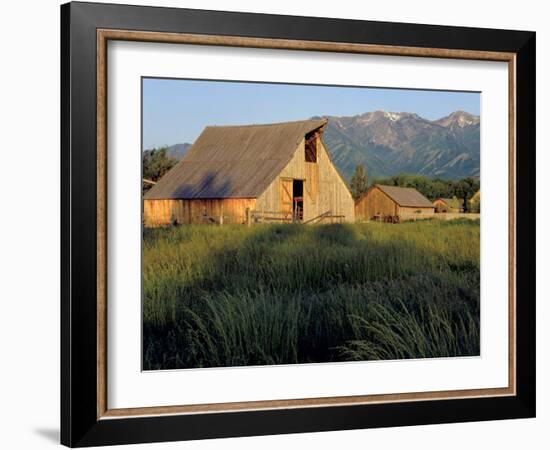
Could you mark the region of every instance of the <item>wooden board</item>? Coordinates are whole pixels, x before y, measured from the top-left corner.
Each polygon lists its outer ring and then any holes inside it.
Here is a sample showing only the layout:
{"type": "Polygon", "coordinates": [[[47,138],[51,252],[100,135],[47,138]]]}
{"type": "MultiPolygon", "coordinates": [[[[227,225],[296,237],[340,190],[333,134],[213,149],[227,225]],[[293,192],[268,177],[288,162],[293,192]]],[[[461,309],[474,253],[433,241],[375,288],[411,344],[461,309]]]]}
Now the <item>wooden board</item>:
{"type": "Polygon", "coordinates": [[[292,214],[293,208],[293,179],[280,179],[280,203],[279,210],[284,213],[288,213],[292,214]]]}
{"type": "Polygon", "coordinates": [[[144,200],[143,207],[143,218],[145,227],[150,227],[170,225],[176,222],[179,224],[205,224],[218,222],[223,215],[223,223],[246,223],[246,208],[254,209],[256,204],[256,199],[232,199],[176,200],[169,199],[161,200],[144,200]]]}

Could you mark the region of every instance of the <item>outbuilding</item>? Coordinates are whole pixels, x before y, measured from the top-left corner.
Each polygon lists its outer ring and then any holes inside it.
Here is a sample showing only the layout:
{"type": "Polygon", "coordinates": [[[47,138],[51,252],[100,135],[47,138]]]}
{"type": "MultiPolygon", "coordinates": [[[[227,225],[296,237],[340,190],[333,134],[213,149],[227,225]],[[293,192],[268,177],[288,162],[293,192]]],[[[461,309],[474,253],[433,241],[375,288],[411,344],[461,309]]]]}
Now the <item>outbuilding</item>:
{"type": "Polygon", "coordinates": [[[259,125],[231,126],[207,126],[180,162],[159,180],[144,196],[143,218],[145,226],[218,222],[227,223],[245,223],[251,220],[312,223],[327,221],[354,222],[354,203],[346,183],[332,162],[321,138],[328,120],[322,119],[259,125]]]}
{"type": "Polygon", "coordinates": [[[369,220],[394,221],[412,220],[424,218],[431,218],[434,214],[434,205],[428,199],[415,189],[403,187],[375,184],[368,189],[355,203],[355,215],[357,220],[369,220]]]}
{"type": "Polygon", "coordinates": [[[456,198],[440,198],[436,199],[433,203],[436,213],[464,213],[464,200],[456,198]]]}

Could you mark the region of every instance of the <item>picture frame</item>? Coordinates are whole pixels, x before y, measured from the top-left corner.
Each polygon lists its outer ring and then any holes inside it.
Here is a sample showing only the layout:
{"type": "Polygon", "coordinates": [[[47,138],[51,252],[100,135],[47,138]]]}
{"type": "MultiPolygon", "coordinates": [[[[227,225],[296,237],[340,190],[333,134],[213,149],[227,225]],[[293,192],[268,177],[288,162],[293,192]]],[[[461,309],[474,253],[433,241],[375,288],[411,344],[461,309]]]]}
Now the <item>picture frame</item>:
{"type": "Polygon", "coordinates": [[[535,38],[534,32],[226,12],[73,2],[61,6],[61,404],[61,444],[74,447],[322,431],[535,417],[535,348],[535,38]],[[431,58],[501,61],[508,63],[509,77],[509,182],[508,202],[509,296],[509,385],[505,388],[405,393],[344,397],[327,397],[210,404],[199,406],[180,405],[127,409],[109,409],[107,402],[107,233],[107,93],[107,45],[108,41],[125,41],[292,50],[298,52],[309,51],[431,58]]]}

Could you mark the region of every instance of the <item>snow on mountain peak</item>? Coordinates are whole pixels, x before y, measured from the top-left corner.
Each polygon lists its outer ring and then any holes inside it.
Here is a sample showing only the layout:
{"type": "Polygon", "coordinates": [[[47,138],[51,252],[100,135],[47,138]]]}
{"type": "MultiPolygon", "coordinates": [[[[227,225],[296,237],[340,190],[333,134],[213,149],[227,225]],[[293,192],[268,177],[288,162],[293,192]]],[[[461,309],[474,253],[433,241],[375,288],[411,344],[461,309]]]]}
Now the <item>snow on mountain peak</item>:
{"type": "Polygon", "coordinates": [[[402,117],[401,114],[392,112],[385,112],[384,116],[392,121],[396,121],[400,119],[402,117]]]}
{"type": "Polygon", "coordinates": [[[479,116],[473,115],[464,111],[455,111],[449,115],[434,122],[445,127],[452,126],[457,126],[463,128],[467,126],[479,124],[480,120],[479,116]]]}

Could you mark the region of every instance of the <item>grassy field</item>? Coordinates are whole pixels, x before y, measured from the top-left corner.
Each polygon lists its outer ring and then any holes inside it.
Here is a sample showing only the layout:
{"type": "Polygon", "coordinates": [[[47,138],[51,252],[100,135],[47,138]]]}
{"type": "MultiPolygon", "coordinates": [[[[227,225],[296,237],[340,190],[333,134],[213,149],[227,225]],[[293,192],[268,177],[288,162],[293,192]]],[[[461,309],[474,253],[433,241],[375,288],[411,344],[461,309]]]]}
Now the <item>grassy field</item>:
{"type": "Polygon", "coordinates": [[[346,225],[265,225],[248,228],[239,225],[211,226],[199,225],[160,229],[145,229],[143,239],[143,358],[145,370],[202,367],[302,363],[335,361],[415,358],[479,355],[479,221],[423,221],[394,225],[374,223],[346,225]]]}

